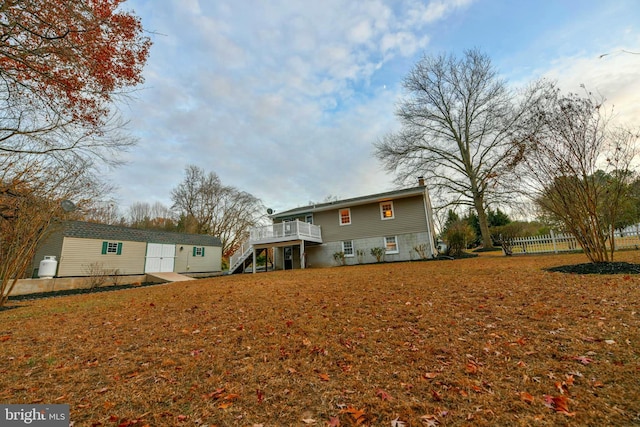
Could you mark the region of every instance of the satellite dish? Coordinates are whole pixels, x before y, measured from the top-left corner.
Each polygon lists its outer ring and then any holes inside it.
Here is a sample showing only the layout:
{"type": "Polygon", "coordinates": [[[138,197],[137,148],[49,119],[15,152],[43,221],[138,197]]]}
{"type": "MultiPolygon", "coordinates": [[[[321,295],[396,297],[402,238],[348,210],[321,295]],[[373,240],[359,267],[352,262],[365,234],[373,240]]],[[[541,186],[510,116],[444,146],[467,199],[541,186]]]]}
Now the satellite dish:
{"type": "Polygon", "coordinates": [[[75,210],[76,210],[77,207],[76,206],[72,201],[66,199],[62,201],[61,204],[62,209],[66,212],[71,212],[75,210]]]}
{"type": "Polygon", "coordinates": [[[268,207],[267,212],[269,215],[273,214],[274,210],[273,212],[273,209],[269,208],[268,207]]]}

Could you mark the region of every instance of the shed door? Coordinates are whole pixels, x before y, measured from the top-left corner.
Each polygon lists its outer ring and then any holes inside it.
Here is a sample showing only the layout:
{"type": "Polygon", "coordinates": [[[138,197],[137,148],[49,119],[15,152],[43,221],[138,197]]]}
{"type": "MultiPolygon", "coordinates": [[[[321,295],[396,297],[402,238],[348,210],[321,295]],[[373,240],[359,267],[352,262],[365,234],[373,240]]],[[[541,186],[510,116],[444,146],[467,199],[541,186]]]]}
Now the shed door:
{"type": "Polygon", "coordinates": [[[175,245],[167,244],[163,244],[147,243],[147,252],[145,266],[145,272],[173,272],[174,268],[175,250],[175,245]]]}

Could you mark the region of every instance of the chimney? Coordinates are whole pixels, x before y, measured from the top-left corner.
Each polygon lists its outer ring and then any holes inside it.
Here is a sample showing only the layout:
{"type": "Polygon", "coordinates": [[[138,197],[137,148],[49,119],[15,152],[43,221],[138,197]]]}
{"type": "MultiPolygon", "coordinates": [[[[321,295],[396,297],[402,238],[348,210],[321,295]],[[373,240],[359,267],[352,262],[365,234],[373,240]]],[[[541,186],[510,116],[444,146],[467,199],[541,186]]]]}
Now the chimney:
{"type": "Polygon", "coordinates": [[[423,176],[419,176],[418,179],[418,185],[421,186],[425,186],[424,176],[423,178],[423,176]]]}

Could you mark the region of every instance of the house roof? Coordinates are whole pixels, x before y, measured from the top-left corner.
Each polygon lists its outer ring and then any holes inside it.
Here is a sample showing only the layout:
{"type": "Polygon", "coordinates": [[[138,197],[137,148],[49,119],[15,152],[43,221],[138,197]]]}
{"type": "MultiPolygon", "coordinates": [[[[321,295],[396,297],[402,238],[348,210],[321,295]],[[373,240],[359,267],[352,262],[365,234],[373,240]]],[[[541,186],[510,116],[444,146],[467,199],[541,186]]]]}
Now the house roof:
{"type": "Polygon", "coordinates": [[[79,221],[65,221],[63,224],[63,236],[68,237],[111,240],[131,241],[170,244],[182,244],[204,246],[222,246],[220,239],[209,235],[193,234],[189,234],[151,230],[136,229],[127,227],[102,224],[79,221]]]}
{"type": "Polygon", "coordinates": [[[426,192],[426,186],[420,186],[409,188],[396,190],[380,193],[324,203],[315,204],[296,208],[289,210],[272,214],[271,219],[277,219],[324,211],[337,209],[366,204],[407,197],[422,195],[426,192]]]}

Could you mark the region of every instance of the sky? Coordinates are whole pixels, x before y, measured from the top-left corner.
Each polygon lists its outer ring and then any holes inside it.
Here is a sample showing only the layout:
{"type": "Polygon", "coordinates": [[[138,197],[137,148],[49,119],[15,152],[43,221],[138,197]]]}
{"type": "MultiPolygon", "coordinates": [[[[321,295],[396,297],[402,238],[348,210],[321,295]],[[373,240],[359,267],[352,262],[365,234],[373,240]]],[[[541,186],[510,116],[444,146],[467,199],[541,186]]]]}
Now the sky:
{"type": "Polygon", "coordinates": [[[117,189],[113,196],[122,213],[134,202],[171,204],[171,191],[183,181],[188,164],[217,174],[223,183],[257,196],[265,206],[279,212],[334,197],[342,199],[397,189],[394,173],[386,172],[374,155],[374,143],[399,128],[394,112],[403,95],[402,80],[423,56],[450,53],[461,56],[465,49],[477,48],[487,54],[502,78],[516,89],[544,76],[557,82],[564,91],[580,92],[582,85],[606,98],[621,122],[640,128],[640,0],[155,0],[127,0],[121,8],[139,16],[153,43],[144,73],[145,81],[120,108],[130,133],[139,140],[135,148],[121,155],[126,164],[108,172],[117,189]]]}

